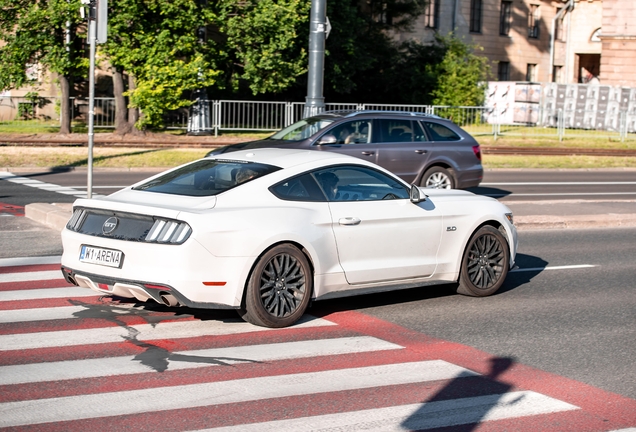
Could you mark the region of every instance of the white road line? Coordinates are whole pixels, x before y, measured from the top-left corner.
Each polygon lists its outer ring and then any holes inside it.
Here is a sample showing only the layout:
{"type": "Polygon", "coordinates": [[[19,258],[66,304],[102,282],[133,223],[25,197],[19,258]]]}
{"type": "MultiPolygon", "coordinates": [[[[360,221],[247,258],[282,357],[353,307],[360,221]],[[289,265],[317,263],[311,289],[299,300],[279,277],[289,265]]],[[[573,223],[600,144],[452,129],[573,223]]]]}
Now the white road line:
{"type": "Polygon", "coordinates": [[[0,301],[33,300],[58,298],[98,296],[100,294],[87,288],[77,287],[61,287],[59,288],[31,289],[25,290],[0,291],[0,301]]]}
{"type": "Polygon", "coordinates": [[[539,197],[546,196],[606,196],[619,195],[623,196],[628,195],[636,195],[636,191],[634,192],[603,192],[593,193],[589,192],[571,193],[518,193],[496,194],[484,194],[484,196],[497,197],[517,197],[524,196],[531,197],[535,196],[539,197]]]}
{"type": "Polygon", "coordinates": [[[6,310],[0,311],[0,323],[4,324],[11,323],[58,320],[65,319],[70,319],[77,318],[75,314],[86,310],[88,308],[81,306],[65,306],[63,307],[28,309],[6,310]]]}
{"type": "Polygon", "coordinates": [[[538,267],[530,268],[515,268],[510,270],[509,272],[518,272],[533,271],[556,270],[565,270],[574,269],[589,268],[596,267],[596,265],[583,264],[581,265],[557,266],[538,267]]]}
{"type": "Polygon", "coordinates": [[[636,185],[636,182],[630,181],[617,181],[615,182],[494,182],[480,183],[480,186],[541,186],[552,185],[556,186],[567,185],[636,185]]]}
{"type": "Polygon", "coordinates": [[[424,430],[497,420],[580,409],[576,406],[530,391],[518,391],[508,393],[398,406],[344,413],[333,414],[229,427],[206,429],[198,432],[227,432],[231,431],[252,432],[263,432],[328,431],[359,431],[374,432],[424,430]]]}
{"type": "Polygon", "coordinates": [[[64,279],[61,270],[51,270],[47,271],[21,272],[0,274],[0,283],[11,282],[40,281],[38,280],[64,279]]]}
{"type": "Polygon", "coordinates": [[[134,356],[126,356],[94,359],[14,365],[0,367],[0,385],[12,385],[28,383],[101,377],[187,369],[251,362],[262,362],[323,356],[402,349],[401,346],[368,336],[340,338],[219,348],[176,352],[165,352],[165,358],[158,355],[155,360],[147,362],[134,356]]]}
{"type": "Polygon", "coordinates": [[[114,416],[226,404],[307,394],[315,394],[450,379],[478,375],[471,371],[441,360],[427,361],[355,368],[328,371],[253,378],[219,382],[206,383],[66,397],[9,402],[0,404],[0,427],[4,427],[114,416]]]}
{"type": "Polygon", "coordinates": [[[26,257],[8,258],[4,258],[0,259],[0,267],[15,266],[37,265],[46,264],[61,264],[61,256],[46,256],[44,257],[26,257]]]}
{"type": "MultiPolygon", "coordinates": [[[[117,326],[100,328],[43,332],[9,335],[0,335],[0,352],[18,350],[43,348],[76,346],[88,343],[94,344],[115,343],[131,340],[146,341],[150,340],[222,335],[226,335],[265,331],[272,331],[272,329],[256,326],[245,322],[237,318],[237,322],[203,321],[194,321],[174,322],[128,326],[117,326]]],[[[318,319],[305,315],[301,321],[292,327],[297,328],[306,328],[336,325],[324,319],[318,319]]]]}
{"type": "MultiPolygon", "coordinates": [[[[87,198],[87,192],[85,191],[77,190],[70,187],[57,185],[56,184],[48,183],[25,177],[18,176],[11,173],[1,173],[0,178],[14,183],[49,191],[62,194],[75,196],[81,198],[87,198]]],[[[93,194],[94,197],[101,196],[93,194]]]]}

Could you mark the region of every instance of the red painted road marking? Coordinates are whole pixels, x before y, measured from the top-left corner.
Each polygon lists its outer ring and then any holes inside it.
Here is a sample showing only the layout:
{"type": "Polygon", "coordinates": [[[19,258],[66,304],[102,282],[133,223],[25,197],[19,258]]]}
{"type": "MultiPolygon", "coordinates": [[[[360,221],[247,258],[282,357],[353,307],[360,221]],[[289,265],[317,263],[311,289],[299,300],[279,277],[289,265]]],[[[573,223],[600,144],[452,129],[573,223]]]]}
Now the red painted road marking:
{"type": "Polygon", "coordinates": [[[24,216],[24,206],[18,206],[6,203],[0,202],[0,215],[5,214],[6,214],[14,216],[24,216]]]}
{"type": "MultiPolygon", "coordinates": [[[[572,380],[516,363],[510,359],[496,357],[471,347],[431,337],[367,315],[352,311],[329,313],[320,317],[337,325],[274,330],[250,329],[242,333],[197,335],[211,322],[223,329],[236,324],[236,318],[227,311],[200,311],[125,305],[126,310],[108,298],[91,297],[84,299],[38,299],[0,302],[0,317],[3,310],[25,310],[85,305],[86,311],[71,319],[56,312],[57,320],[26,321],[18,314],[5,315],[5,323],[1,325],[0,366],[26,366],[45,367],[49,362],[128,356],[148,366],[148,372],[131,375],[104,375],[55,381],[54,375],[45,381],[0,386],[0,419],[0,427],[10,425],[2,422],[13,415],[11,410],[41,404],[45,411],[49,399],[54,407],[56,398],[70,398],[69,402],[104,396],[105,403],[126,405],[138,402],[130,396],[140,391],[165,393],[165,398],[153,399],[166,408],[157,408],[126,415],[104,414],[90,418],[93,410],[104,407],[89,405],[80,416],[36,425],[17,422],[9,427],[13,430],[47,429],[56,430],[129,429],[160,431],[187,430],[226,426],[235,426],[237,431],[246,423],[277,423],[281,420],[334,415],[345,416],[368,410],[468,400],[472,398],[521,394],[528,391],[574,406],[564,411],[487,420],[487,413],[495,406],[488,406],[473,424],[456,423],[441,430],[484,431],[607,431],[636,426],[636,401],[572,380]],[[273,378],[282,385],[294,384],[294,380],[309,374],[325,374],[357,368],[405,367],[421,362],[440,360],[476,372],[482,375],[419,382],[387,383],[365,388],[348,388],[343,390],[301,394],[225,403],[216,403],[222,394],[201,394],[204,405],[173,409],[169,396],[185,386],[200,388],[210,385],[273,378]],[[213,360],[190,354],[186,359],[172,359],[170,355],[189,350],[245,346],[367,336],[395,344],[402,347],[379,352],[359,352],[343,354],[311,355],[293,359],[223,364],[204,363],[213,360]],[[69,338],[85,329],[108,329],[118,326],[130,332],[127,337],[101,343],[79,340],[77,345],[63,346],[44,345],[29,349],[17,349],[15,342],[30,335],[51,332],[67,332],[69,338]],[[171,323],[195,323],[192,333],[164,338],[159,329],[171,323]],[[195,369],[169,369],[177,361],[205,362],[195,369]],[[147,323],[156,326],[156,338],[144,339],[147,323]]],[[[40,289],[47,282],[39,282],[21,289],[40,289]]],[[[26,416],[26,422],[39,416],[39,411],[26,416]]]]}

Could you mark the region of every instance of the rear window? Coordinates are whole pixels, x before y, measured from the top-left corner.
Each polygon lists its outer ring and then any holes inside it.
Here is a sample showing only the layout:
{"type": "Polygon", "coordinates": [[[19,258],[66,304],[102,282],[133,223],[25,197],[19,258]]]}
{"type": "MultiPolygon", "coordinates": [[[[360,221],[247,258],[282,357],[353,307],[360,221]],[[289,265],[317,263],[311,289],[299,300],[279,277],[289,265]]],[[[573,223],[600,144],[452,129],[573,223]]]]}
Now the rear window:
{"type": "Polygon", "coordinates": [[[424,126],[432,141],[458,141],[462,138],[450,129],[442,125],[435,123],[427,122],[423,122],[424,126]]]}
{"type": "Polygon", "coordinates": [[[137,190],[187,196],[213,196],[250,181],[281,169],[275,166],[250,162],[227,160],[205,159],[190,164],[160,176],[133,188],[137,190]]]}

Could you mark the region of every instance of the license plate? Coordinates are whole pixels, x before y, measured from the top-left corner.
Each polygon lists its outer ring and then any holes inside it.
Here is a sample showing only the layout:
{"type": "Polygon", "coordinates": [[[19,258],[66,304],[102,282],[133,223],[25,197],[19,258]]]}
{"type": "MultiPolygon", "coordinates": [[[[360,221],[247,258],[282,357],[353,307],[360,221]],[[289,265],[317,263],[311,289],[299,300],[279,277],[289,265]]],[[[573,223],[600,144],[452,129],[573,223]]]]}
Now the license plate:
{"type": "Polygon", "coordinates": [[[124,256],[123,252],[117,250],[101,248],[84,245],[82,245],[79,260],[82,262],[95,264],[118,268],[121,268],[124,256]]]}

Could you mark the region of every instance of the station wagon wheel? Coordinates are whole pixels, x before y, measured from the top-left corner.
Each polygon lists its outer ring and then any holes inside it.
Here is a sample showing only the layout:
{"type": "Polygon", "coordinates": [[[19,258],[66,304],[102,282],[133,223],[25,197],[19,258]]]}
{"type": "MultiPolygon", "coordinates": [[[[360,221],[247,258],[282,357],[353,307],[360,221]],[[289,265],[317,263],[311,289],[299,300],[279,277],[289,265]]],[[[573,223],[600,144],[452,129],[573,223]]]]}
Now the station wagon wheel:
{"type": "Polygon", "coordinates": [[[487,296],[493,294],[501,287],[508,273],[510,254],[507,241],[499,230],[491,226],[484,226],[475,232],[468,243],[462,260],[458,287],[457,292],[461,294],[472,296],[487,296]]]}
{"type": "Polygon", "coordinates": [[[448,169],[441,167],[435,166],[426,171],[420,183],[421,186],[429,188],[444,189],[453,189],[455,185],[454,177],[448,169]]]}
{"type": "Polygon", "coordinates": [[[239,310],[239,314],[247,321],[256,325],[273,328],[287,327],[297,321],[304,313],[308,305],[313,287],[313,278],[311,268],[305,255],[295,246],[288,244],[282,244],[271,249],[260,257],[253,269],[246,288],[245,303],[245,309],[239,310]]]}

